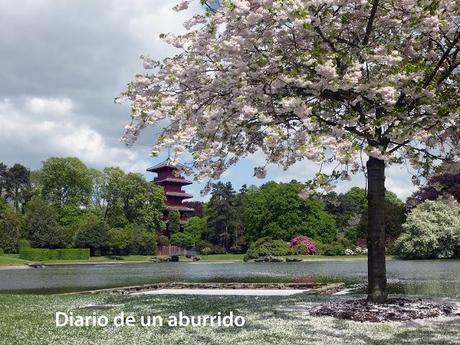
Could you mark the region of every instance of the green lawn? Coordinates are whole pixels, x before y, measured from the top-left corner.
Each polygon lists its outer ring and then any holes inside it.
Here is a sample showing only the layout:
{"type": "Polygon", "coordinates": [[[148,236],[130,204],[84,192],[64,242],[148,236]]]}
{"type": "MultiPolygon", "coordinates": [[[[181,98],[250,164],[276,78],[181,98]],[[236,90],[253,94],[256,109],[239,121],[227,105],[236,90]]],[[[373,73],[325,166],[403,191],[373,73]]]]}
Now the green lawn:
{"type": "MultiPolygon", "coordinates": [[[[155,256],[133,255],[122,256],[117,259],[108,256],[92,257],[88,260],[48,260],[42,262],[47,265],[72,264],[120,263],[136,263],[149,262],[155,256]]],[[[243,261],[244,254],[217,254],[213,255],[200,255],[200,261],[205,262],[236,262],[243,261]]],[[[368,256],[326,256],[316,255],[312,256],[304,255],[292,256],[294,257],[301,258],[306,261],[325,260],[366,260],[368,256]]],[[[13,255],[9,254],[7,255],[0,256],[0,266],[18,266],[25,265],[31,261],[19,259],[18,255],[13,255]]],[[[179,261],[191,261],[191,259],[187,259],[185,256],[181,256],[179,261]]],[[[387,256],[387,260],[394,258],[391,256],[387,256]]]]}
{"type": "Polygon", "coordinates": [[[80,344],[90,345],[103,344],[143,345],[210,344],[264,344],[288,345],[317,344],[361,344],[378,345],[405,344],[444,345],[457,344],[460,336],[460,318],[455,318],[410,322],[396,322],[376,324],[312,317],[304,313],[307,309],[321,301],[333,298],[329,296],[324,297],[303,295],[288,297],[151,296],[67,295],[0,295],[0,343],[12,345],[61,344],[75,345],[80,344]],[[165,321],[171,315],[176,315],[181,311],[186,315],[215,315],[219,312],[227,316],[230,311],[245,318],[246,322],[242,328],[202,327],[141,327],[138,323],[131,327],[116,327],[111,324],[106,327],[55,327],[55,315],[58,311],[80,316],[105,315],[112,321],[114,316],[123,312],[139,320],[141,315],[160,315],[165,321]],[[79,309],[88,304],[113,304],[115,308],[104,310],[79,309]]]}
{"type": "Polygon", "coordinates": [[[244,254],[214,254],[210,255],[200,255],[200,261],[242,261],[244,256],[244,254]]]}
{"type": "Polygon", "coordinates": [[[28,263],[28,261],[26,260],[19,259],[17,255],[10,255],[6,254],[0,256],[0,266],[13,266],[24,265],[28,263]]]}

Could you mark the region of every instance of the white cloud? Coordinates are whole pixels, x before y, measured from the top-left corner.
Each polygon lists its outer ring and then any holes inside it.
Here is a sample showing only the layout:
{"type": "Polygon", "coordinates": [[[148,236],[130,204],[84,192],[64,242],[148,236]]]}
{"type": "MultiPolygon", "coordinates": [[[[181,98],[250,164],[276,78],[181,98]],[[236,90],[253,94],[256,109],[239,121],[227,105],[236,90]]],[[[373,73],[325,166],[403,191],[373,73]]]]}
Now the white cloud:
{"type": "MultiPolygon", "coordinates": [[[[21,104],[16,104],[7,98],[0,101],[0,146],[12,148],[11,156],[19,156],[34,157],[43,160],[51,156],[76,156],[92,167],[119,166],[127,171],[145,172],[149,164],[139,153],[124,147],[120,142],[120,147],[109,146],[102,135],[96,130],[85,124],[79,122],[78,115],[73,111],[74,103],[69,98],[48,98],[32,97],[27,99],[21,104]]],[[[30,162],[24,162],[28,167],[30,162]]]]}
{"type": "Polygon", "coordinates": [[[406,200],[410,195],[417,190],[416,186],[412,184],[410,174],[404,166],[398,165],[400,166],[395,165],[388,168],[386,174],[386,182],[385,180],[387,190],[391,191],[398,195],[402,200],[406,200]]]}
{"type": "Polygon", "coordinates": [[[33,97],[26,100],[25,104],[25,108],[32,113],[39,114],[45,114],[63,116],[68,114],[73,110],[74,106],[73,102],[68,98],[47,98],[33,97]]]}

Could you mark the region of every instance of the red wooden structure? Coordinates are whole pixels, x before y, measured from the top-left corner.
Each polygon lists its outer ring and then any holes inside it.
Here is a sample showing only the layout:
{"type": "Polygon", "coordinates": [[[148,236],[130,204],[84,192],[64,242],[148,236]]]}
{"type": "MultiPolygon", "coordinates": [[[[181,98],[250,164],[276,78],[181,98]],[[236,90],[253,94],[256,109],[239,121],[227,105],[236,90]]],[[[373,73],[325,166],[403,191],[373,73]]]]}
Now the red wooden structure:
{"type": "Polygon", "coordinates": [[[157,246],[156,253],[156,255],[161,256],[183,256],[188,254],[188,252],[185,247],[168,245],[170,246],[157,246]]]}
{"type": "Polygon", "coordinates": [[[187,180],[181,176],[178,169],[181,166],[174,166],[170,164],[169,160],[167,160],[147,169],[147,171],[156,173],[159,175],[153,179],[154,183],[163,187],[166,195],[166,206],[164,210],[163,220],[167,223],[168,219],[169,211],[174,210],[179,210],[181,217],[181,223],[186,223],[189,214],[195,210],[182,204],[183,199],[193,198],[193,195],[187,193],[182,190],[182,186],[192,184],[192,182],[187,180]]]}

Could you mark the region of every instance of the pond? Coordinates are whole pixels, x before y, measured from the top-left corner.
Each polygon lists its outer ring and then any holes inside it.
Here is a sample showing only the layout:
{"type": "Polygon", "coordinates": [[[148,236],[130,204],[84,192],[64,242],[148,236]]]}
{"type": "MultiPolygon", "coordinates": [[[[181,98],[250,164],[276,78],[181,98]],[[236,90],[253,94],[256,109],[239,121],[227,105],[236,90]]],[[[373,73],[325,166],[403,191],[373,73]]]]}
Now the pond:
{"type": "MultiPolygon", "coordinates": [[[[0,270],[0,293],[58,293],[160,282],[183,282],[187,281],[206,282],[250,282],[327,281],[343,281],[350,287],[355,287],[357,292],[363,292],[367,274],[367,264],[366,260],[350,261],[308,261],[296,263],[219,263],[201,262],[157,263],[78,265],[66,265],[50,266],[40,269],[12,269],[0,270]]],[[[456,297],[460,296],[460,260],[424,260],[414,261],[388,260],[387,265],[387,274],[391,293],[415,295],[456,297]]]]}

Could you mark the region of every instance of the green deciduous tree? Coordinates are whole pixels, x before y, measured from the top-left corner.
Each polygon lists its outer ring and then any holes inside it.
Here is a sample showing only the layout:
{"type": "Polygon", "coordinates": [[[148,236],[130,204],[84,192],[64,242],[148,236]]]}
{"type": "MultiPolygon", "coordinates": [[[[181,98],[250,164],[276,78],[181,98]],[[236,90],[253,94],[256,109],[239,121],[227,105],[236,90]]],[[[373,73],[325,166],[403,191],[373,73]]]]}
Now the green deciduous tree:
{"type": "Polygon", "coordinates": [[[203,217],[191,217],[187,222],[184,227],[184,233],[189,235],[193,240],[193,244],[195,247],[195,245],[202,237],[206,232],[207,230],[207,219],[203,217]]]}
{"type": "Polygon", "coordinates": [[[92,191],[92,179],[88,168],[78,158],[72,157],[63,158],[53,157],[43,162],[42,168],[39,174],[42,187],[42,194],[44,199],[60,210],[66,206],[85,207],[89,205],[92,191]]]}
{"type": "Polygon", "coordinates": [[[172,245],[174,245],[188,247],[193,247],[196,243],[193,237],[189,233],[179,232],[177,233],[172,233],[170,241],[172,245]]]}
{"type": "Polygon", "coordinates": [[[128,254],[130,245],[133,240],[133,232],[127,229],[123,228],[111,228],[107,233],[108,242],[107,242],[112,254],[123,255],[128,254]]]}
{"type": "Polygon", "coordinates": [[[163,189],[156,185],[145,180],[143,176],[139,174],[125,174],[120,168],[105,168],[103,172],[103,182],[101,188],[101,196],[105,202],[106,208],[104,214],[104,218],[111,227],[123,227],[130,223],[135,223],[143,226],[150,231],[154,231],[164,229],[164,224],[162,220],[165,198],[163,189]]]}
{"type": "Polygon", "coordinates": [[[247,191],[244,201],[245,229],[246,236],[249,240],[253,241],[259,238],[268,236],[277,239],[281,239],[289,242],[294,235],[305,235],[317,240],[324,242],[330,242],[335,240],[336,234],[335,219],[326,212],[324,204],[321,201],[313,199],[303,199],[299,195],[303,188],[301,183],[294,181],[290,183],[282,183],[270,182],[265,184],[258,189],[251,189],[247,191]]]}
{"type": "Polygon", "coordinates": [[[130,254],[145,255],[155,255],[156,249],[156,234],[150,231],[146,231],[144,227],[133,225],[129,225],[132,227],[133,235],[132,240],[130,244],[129,249],[130,254]]]}
{"type": "Polygon", "coordinates": [[[123,182],[122,197],[122,206],[127,219],[131,223],[135,223],[143,226],[152,232],[157,230],[164,229],[164,224],[162,220],[165,197],[163,189],[161,187],[149,182],[140,174],[129,173],[125,177],[123,182]]]}

